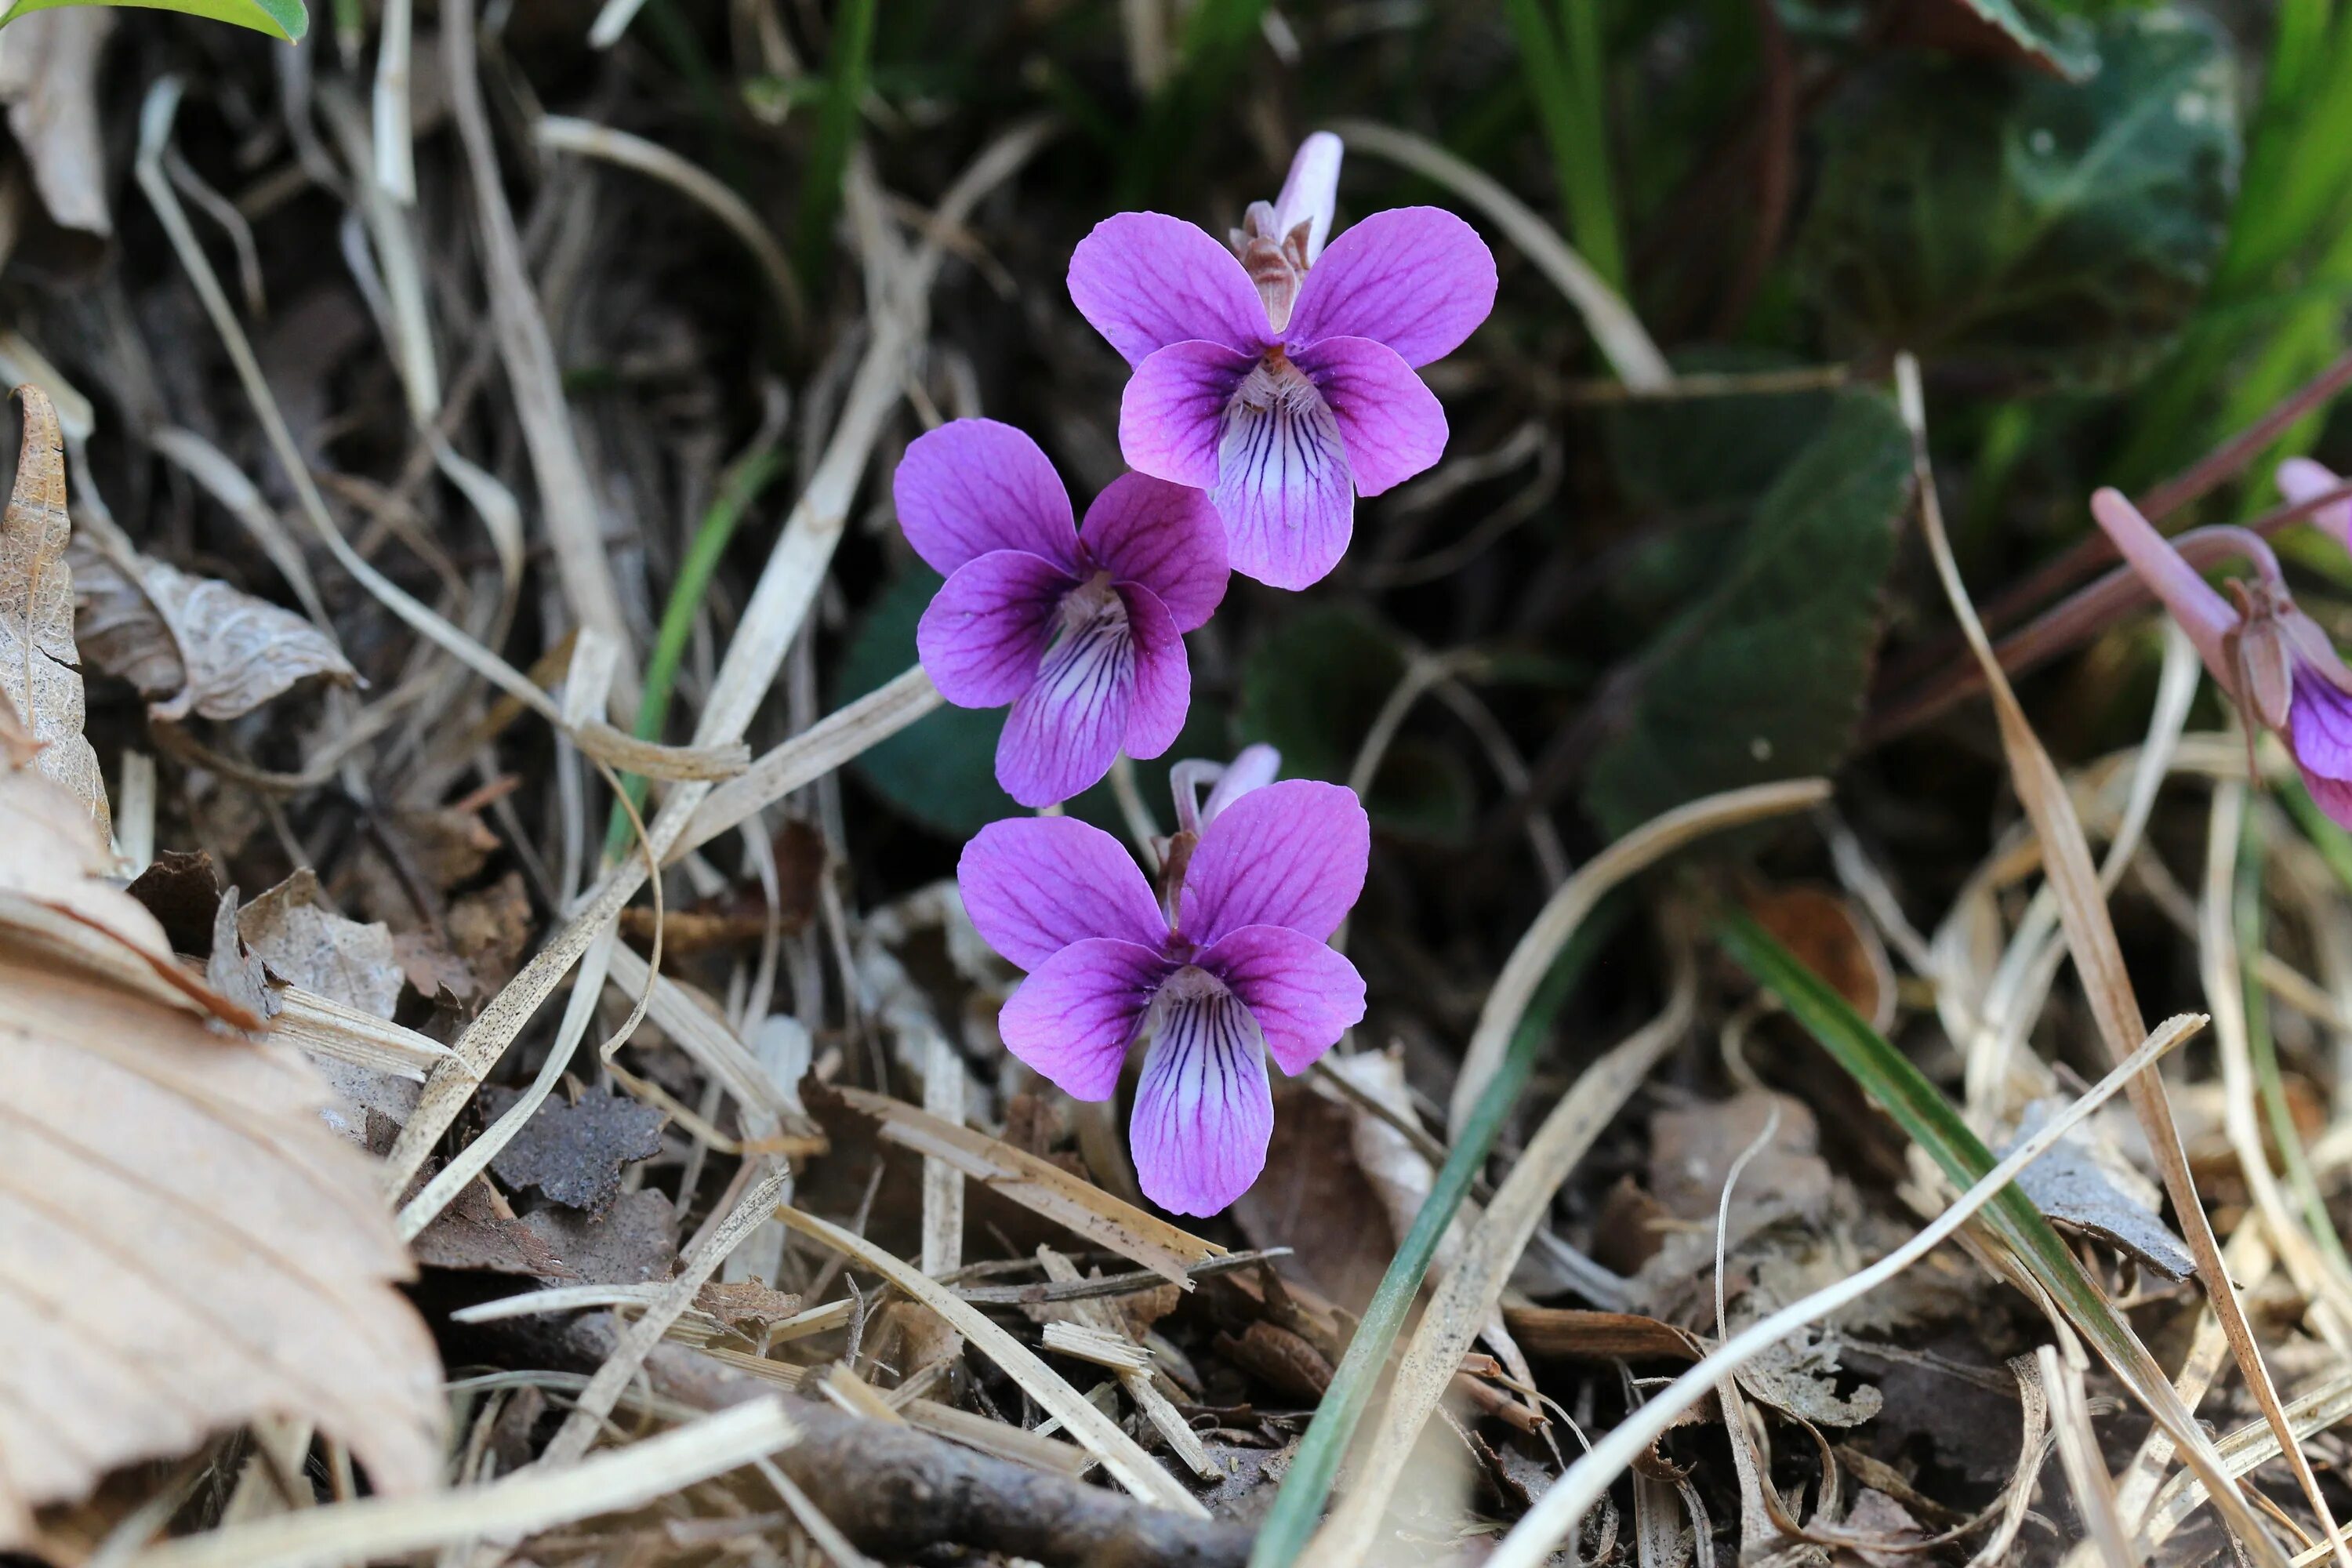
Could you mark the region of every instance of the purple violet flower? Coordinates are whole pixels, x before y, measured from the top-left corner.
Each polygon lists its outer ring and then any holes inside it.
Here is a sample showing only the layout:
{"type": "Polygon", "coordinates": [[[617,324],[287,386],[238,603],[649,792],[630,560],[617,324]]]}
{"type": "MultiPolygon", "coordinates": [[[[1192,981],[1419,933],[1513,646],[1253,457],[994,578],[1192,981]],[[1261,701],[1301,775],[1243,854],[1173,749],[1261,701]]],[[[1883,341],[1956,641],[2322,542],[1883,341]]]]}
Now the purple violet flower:
{"type": "Polygon", "coordinates": [[[1319,132],[1301,144],[1276,204],[1252,203],[1229,250],[1197,226],[1164,214],[1127,212],[1104,220],[1075,250],[1067,280],[1076,307],[1136,369],[1121,401],[1120,445],[1134,469],[1209,491],[1228,530],[1233,570],[1280,588],[1301,589],[1326,575],[1348,548],[1355,495],[1375,496],[1433,465],[1444,451],[1448,429],[1441,405],[1414,371],[1453,352],[1490,313],[1497,282],[1492,254],[1467,223],[1441,208],[1412,207],[1376,212],[1325,247],[1342,149],[1338,137],[1319,132]]]}
{"type": "MultiPolygon", "coordinates": [[[[1158,896],[1118,839],[1073,817],[1019,818],[990,824],[966,846],[958,872],[964,905],[983,940],[1028,975],[1002,1011],[999,1029],[1013,1054],[1077,1100],[1102,1100],[1113,1096],[1131,1044],[1150,1036],[1130,1122],[1130,1142],[1143,1192],[1171,1212],[1204,1216],[1220,1211],[1251,1186],[1264,1166],[1274,1119],[1266,1053],[1289,1075],[1304,1070],[1364,1015],[1364,983],[1352,964],[1326,942],[1360,895],[1369,855],[1369,819],[1349,789],[1295,779],[1215,799],[1199,831],[1181,830],[1171,841],[1158,896]]],[[[1180,787],[1180,814],[1192,791],[1180,787]]]]}
{"type": "MultiPolygon", "coordinates": [[[[2189,636],[2208,669],[2246,719],[2250,733],[2257,723],[2279,734],[2294,756],[2313,799],[2336,822],[2352,827],[2352,675],[2322,628],[2294,605],[2276,559],[2265,540],[2245,530],[2204,530],[2206,533],[2228,532],[2257,570],[2253,581],[2231,580],[2232,605],[2119,491],[2104,488],[2091,498],[2094,516],[2138,576],[2189,636]]],[[[2306,485],[2312,476],[2280,473],[2280,486],[2293,499],[2303,499],[2334,484],[2306,485]]]]}
{"type": "Polygon", "coordinates": [[[1175,741],[1190,708],[1190,672],[1181,635],[1204,624],[1223,596],[1228,578],[1224,531],[1201,492],[1141,474],[1125,474],[1100,493],[1075,531],[1069,497],[1045,454],[1028,436],[995,421],[965,418],[945,424],[910,443],[893,479],[898,515],[910,546],[947,579],[917,629],[920,662],[949,703],[974,709],[1012,705],[994,761],[999,783],[1021,805],[1035,807],[1071,798],[1102,779],[1121,750],[1137,758],[1158,757],[1175,741]]]}

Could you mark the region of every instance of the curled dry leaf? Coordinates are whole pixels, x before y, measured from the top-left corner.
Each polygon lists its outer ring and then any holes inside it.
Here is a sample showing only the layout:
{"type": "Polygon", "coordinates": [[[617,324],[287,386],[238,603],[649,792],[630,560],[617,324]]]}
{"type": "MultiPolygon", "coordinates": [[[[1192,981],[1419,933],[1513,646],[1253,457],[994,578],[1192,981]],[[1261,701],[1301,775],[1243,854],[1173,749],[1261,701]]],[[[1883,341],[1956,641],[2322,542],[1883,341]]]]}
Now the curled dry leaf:
{"type": "Polygon", "coordinates": [[[0,526],[0,691],[8,695],[23,725],[42,746],[33,766],[64,788],[100,828],[101,845],[111,828],[98,757],[82,734],[85,697],[74,633],[74,584],[66,558],[70,533],[61,435],[54,406],[41,388],[27,383],[15,389],[24,405],[24,432],[14,488],[0,526]]]}
{"type": "Polygon", "coordinates": [[[292,1052],[244,1035],[212,1030],[176,1001],[250,1024],[243,1010],[184,973],[176,992],[126,985],[124,952],[177,972],[160,924],[129,896],[95,879],[110,858],[80,804],[27,768],[0,773],[0,825],[13,851],[0,861],[0,1079],[9,1089],[0,1106],[0,1552],[30,1545],[34,1508],[80,1499],[112,1468],[191,1450],[208,1435],[267,1414],[309,1421],[349,1445],[387,1495],[427,1489],[437,1479],[443,1418],[437,1359],[421,1320],[390,1283],[411,1272],[365,1161],[321,1121],[322,1086],[292,1052]],[[92,935],[88,952],[57,945],[58,921],[92,935]]]}
{"type": "Polygon", "coordinates": [[[238,930],[246,943],[277,978],[383,1018],[393,1017],[404,976],[387,926],[355,922],[327,907],[315,873],[306,867],[250,902],[238,914],[238,930]]]}
{"type": "Polygon", "coordinates": [[[100,57],[116,20],[108,8],[64,8],[23,17],[9,29],[5,48],[0,50],[0,103],[6,104],[9,128],[26,158],[44,206],[58,226],[101,237],[113,233],[107,200],[108,183],[98,110],[98,72],[100,57]]]}
{"type": "Polygon", "coordinates": [[[238,718],[313,676],[349,685],[359,678],[331,637],[305,618],[215,579],[195,576],[143,555],[131,558],[138,580],[97,549],[76,549],[72,564],[79,593],[78,637],[81,647],[100,668],[128,681],[151,701],[151,711],[158,720],[179,721],[193,713],[215,721],[238,718]]]}

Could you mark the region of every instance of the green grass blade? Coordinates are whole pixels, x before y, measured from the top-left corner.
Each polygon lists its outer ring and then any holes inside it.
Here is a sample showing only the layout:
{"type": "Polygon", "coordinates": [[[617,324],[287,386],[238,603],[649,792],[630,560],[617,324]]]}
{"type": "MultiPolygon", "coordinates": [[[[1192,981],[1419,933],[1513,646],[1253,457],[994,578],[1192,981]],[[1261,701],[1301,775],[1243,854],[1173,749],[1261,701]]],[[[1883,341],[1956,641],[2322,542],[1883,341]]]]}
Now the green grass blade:
{"type": "Polygon", "coordinates": [[[843,183],[867,82],[877,0],[845,0],[835,16],[826,96],[821,105],[818,124],[803,187],[797,232],[796,262],[814,302],[824,275],[835,219],[841,205],[843,183]]]}
{"type": "Polygon", "coordinates": [[[1507,0],[1506,10],[1519,50],[1525,79],[1555,166],[1561,194],[1562,212],[1571,238],[1585,260],[1612,289],[1623,293],[1625,270],[1607,146],[1602,45],[1595,0],[1562,0],[1565,37],[1556,35],[1538,0],[1507,0]]]}
{"type": "MultiPolygon", "coordinates": [[[[696,619],[718,565],[740,523],[760,494],[785,470],[782,458],[772,450],[755,453],[731,469],[697,528],[667,602],[646,675],[635,732],[640,739],[660,741],[677,675],[696,619]]],[[[608,858],[616,858],[627,849],[631,836],[627,815],[616,802],[609,824],[605,851],[608,858]]],[[[632,804],[643,805],[646,783],[642,778],[628,774],[623,781],[632,804]]]]}
{"type": "MultiPolygon", "coordinates": [[[[1799,1023],[1937,1163],[1956,1185],[1965,1190],[1991,1170],[1998,1162],[1938,1089],[1822,979],[1742,910],[1733,910],[1721,916],[1715,935],[1723,951],[1780,999],[1799,1023]]],[[[2147,1352],[2032,1201],[2013,1183],[1983,1210],[1986,1220],[2081,1331],[2117,1369],[2156,1370],[2147,1352]]]]}
{"type": "Polygon", "coordinates": [[[15,0],[0,16],[0,27],[27,14],[78,5],[111,5],[121,8],[156,9],[172,11],[249,28],[289,43],[300,40],[308,30],[308,14],[301,0],[15,0]]]}
{"type": "Polygon", "coordinates": [[[1313,1534],[1342,1459],[1370,1400],[1438,1246],[1524,1085],[1570,990],[1622,920],[1622,902],[1610,899],[1579,927],[1553,963],[1514,1032],[1505,1059],[1454,1145],[1364,1313],[1258,1533],[1249,1568],[1282,1568],[1297,1558],[1313,1534]]]}

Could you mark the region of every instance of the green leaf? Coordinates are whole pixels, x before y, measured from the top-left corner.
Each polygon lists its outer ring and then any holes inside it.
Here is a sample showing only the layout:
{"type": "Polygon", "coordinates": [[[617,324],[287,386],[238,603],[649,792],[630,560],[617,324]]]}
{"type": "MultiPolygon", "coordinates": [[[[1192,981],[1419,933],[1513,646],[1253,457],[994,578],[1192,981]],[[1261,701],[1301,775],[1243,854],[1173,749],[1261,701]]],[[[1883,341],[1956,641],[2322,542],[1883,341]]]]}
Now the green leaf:
{"type": "MultiPolygon", "coordinates": [[[[1823,388],[1681,398],[1633,399],[1609,406],[1603,422],[1608,448],[1622,486],[1633,500],[1672,510],[1748,499],[1761,493],[1802,446],[1819,432],[1831,410],[1833,394],[1823,388]]],[[[1783,351],[1726,344],[1676,350],[1668,355],[1676,375],[1744,374],[1801,368],[1807,362],[1783,351]]]]}
{"type": "Polygon", "coordinates": [[[1669,624],[1643,656],[1627,713],[1595,759],[1585,790],[1586,805],[1611,837],[1689,799],[1737,786],[1834,769],[1852,742],[1878,635],[1880,595],[1910,487],[1909,441],[1890,401],[1873,392],[1838,394],[1825,428],[1783,470],[1744,530],[1713,589],[1669,624]]]}
{"type": "Polygon", "coordinates": [[[858,117],[866,89],[877,0],[847,0],[835,17],[826,89],[802,188],[796,236],[796,260],[804,285],[814,293],[823,280],[832,248],[834,221],[841,205],[843,182],[858,126],[858,117]]]}
{"type": "Polygon", "coordinates": [[[308,16],[302,0],[15,0],[0,16],[0,27],[27,14],[75,5],[112,5],[124,8],[154,9],[172,11],[250,28],[287,42],[299,41],[308,30],[308,16]]]}
{"type": "MultiPolygon", "coordinates": [[[[2099,59],[2078,28],[2067,26],[2068,19],[2036,0],[1941,0],[1942,8],[1952,15],[1962,30],[1971,22],[1986,42],[2072,81],[2082,81],[2098,68],[2099,59]]],[[[1948,42],[1957,46],[1961,40],[1956,37],[1948,42]]]]}
{"type": "MultiPolygon", "coordinates": [[[[1347,783],[1360,746],[1408,667],[1405,652],[1390,632],[1354,609],[1318,605],[1297,612],[1251,652],[1241,675],[1240,731],[1244,742],[1268,742],[1283,752],[1285,775],[1347,783]]],[[[1404,737],[1391,745],[1372,782],[1366,810],[1384,831],[1441,843],[1460,842],[1469,835],[1475,815],[1475,786],[1458,754],[1404,737]]]]}
{"type": "Polygon", "coordinates": [[[2238,173],[2240,146],[2231,53],[2218,26],[2170,8],[2115,15],[2095,30],[2100,68],[2078,86],[2032,69],[1894,55],[1873,65],[1822,114],[1816,130],[1825,151],[1798,259],[1813,300],[1844,351],[1903,348],[1977,371],[2092,387],[2134,381],[2161,354],[2200,298],[2218,258],[2238,173]]]}
{"type": "MultiPolygon", "coordinates": [[[[1028,813],[997,785],[993,757],[1005,719],[1005,710],[979,710],[945,706],[872,748],[851,765],[868,787],[910,818],[948,838],[966,838],[990,822],[1028,813]]],[[[838,679],[837,703],[845,703],[878,688],[917,662],[916,627],[942,579],[919,565],[899,577],[864,612],[845,651],[838,679]]],[[[1179,739],[1161,758],[1135,763],[1139,790],[1164,832],[1173,827],[1168,773],[1174,762],[1187,756],[1223,760],[1232,753],[1224,715],[1216,704],[1196,697],[1179,739]]],[[[1068,813],[1126,839],[1126,827],[1107,780],[1066,805],[1068,813]]]]}

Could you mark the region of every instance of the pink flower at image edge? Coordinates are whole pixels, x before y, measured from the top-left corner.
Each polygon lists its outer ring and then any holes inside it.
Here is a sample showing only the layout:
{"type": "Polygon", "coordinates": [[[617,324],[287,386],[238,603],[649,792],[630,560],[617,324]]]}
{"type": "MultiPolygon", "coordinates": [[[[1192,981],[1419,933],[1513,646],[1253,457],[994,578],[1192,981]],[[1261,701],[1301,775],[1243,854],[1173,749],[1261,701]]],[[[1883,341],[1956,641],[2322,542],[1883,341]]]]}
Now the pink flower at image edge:
{"type": "Polygon", "coordinates": [[[1191,854],[1171,921],[1135,862],[1113,837],[1071,817],[1024,818],[992,823],[967,845],[958,872],[963,900],[978,931],[998,953],[1029,973],[999,1017],[1002,1036],[1013,1055],[1076,1099],[1101,1101],[1114,1094],[1131,1043],[1151,1032],[1129,1128],[1132,1151],[1144,1193],[1171,1212],[1204,1216],[1220,1211],[1250,1187],[1263,1168],[1274,1121],[1266,1054],[1288,1074],[1301,1073],[1364,1015],[1364,984],[1352,963],[1327,943],[1361,891],[1369,854],[1369,821],[1352,792],[1330,784],[1289,780],[1248,791],[1214,815],[1191,854]]]}
{"type": "Polygon", "coordinates": [[[1339,161],[1338,139],[1320,132],[1301,147],[1279,209],[1256,203],[1237,244],[1252,264],[1192,224],[1161,214],[1128,212],[1103,221],[1075,250],[1067,279],[1075,306],[1135,368],[1121,402],[1120,444],[1135,469],[1209,491],[1228,531],[1233,569],[1276,587],[1297,589],[1322,578],[1347,550],[1356,495],[1375,496],[1432,466],[1443,453],[1448,431],[1442,407],[1415,371],[1454,350],[1490,313],[1497,283],[1492,254],[1467,223],[1443,209],[1415,206],[1374,213],[1323,247],[1339,161]]]}
{"type": "Polygon", "coordinates": [[[1228,578],[1224,531],[1200,492],[1140,474],[1123,475],[1101,493],[1075,529],[1069,496],[1043,451],[1024,434],[992,420],[950,422],[911,442],[893,480],[900,527],[916,553],[947,578],[917,628],[919,661],[948,702],[969,708],[1011,707],[994,762],[999,784],[1021,805],[1036,807],[1072,797],[1102,779],[1121,750],[1137,758],[1158,757],[1175,741],[1190,706],[1190,671],[1181,635],[1204,624],[1223,596],[1228,578]]]}

